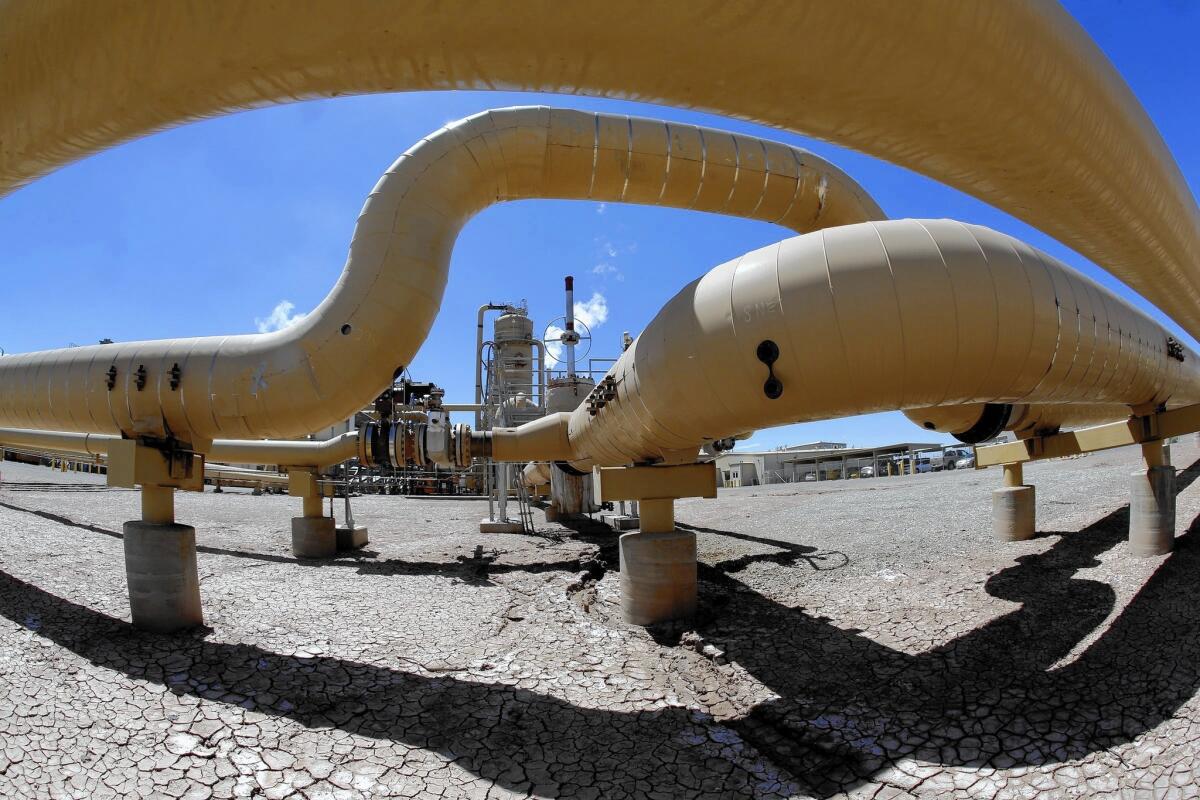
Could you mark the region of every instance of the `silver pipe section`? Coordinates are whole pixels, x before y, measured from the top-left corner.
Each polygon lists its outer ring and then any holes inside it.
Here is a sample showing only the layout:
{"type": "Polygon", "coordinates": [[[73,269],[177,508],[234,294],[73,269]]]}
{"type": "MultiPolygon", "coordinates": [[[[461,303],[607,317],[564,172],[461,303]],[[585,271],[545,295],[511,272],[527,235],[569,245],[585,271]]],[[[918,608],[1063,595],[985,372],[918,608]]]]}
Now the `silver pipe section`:
{"type": "Polygon", "coordinates": [[[575,330],[573,276],[566,276],[565,281],[566,308],[565,313],[565,333],[564,340],[566,349],[567,377],[574,378],[576,369],[575,358],[575,330]]]}
{"type": "Polygon", "coordinates": [[[477,313],[477,336],[475,356],[475,429],[482,427],[482,418],[481,414],[483,406],[482,374],[485,316],[488,311],[497,310],[506,310],[508,306],[488,303],[480,306],[477,313]]]}
{"type": "Polygon", "coordinates": [[[884,216],[872,199],[841,170],[802,150],[756,138],[672,123],[541,107],[488,111],[445,127],[406,152],[378,182],[359,216],[345,269],[328,297],[298,325],[274,333],[126,343],[66,349],[6,357],[0,361],[0,426],[177,439],[204,453],[214,438],[285,439],[303,435],[349,417],[394,381],[398,365],[408,364],[428,334],[444,293],[451,250],[460,230],[473,215],[494,203],[529,198],[584,199],[677,207],[770,221],[801,232],[884,216]]]}
{"type": "Polygon", "coordinates": [[[538,351],[538,362],[539,366],[538,373],[539,388],[538,393],[538,407],[543,408],[547,408],[548,398],[547,369],[545,343],[539,339],[535,338],[530,343],[532,348],[538,351]]]}

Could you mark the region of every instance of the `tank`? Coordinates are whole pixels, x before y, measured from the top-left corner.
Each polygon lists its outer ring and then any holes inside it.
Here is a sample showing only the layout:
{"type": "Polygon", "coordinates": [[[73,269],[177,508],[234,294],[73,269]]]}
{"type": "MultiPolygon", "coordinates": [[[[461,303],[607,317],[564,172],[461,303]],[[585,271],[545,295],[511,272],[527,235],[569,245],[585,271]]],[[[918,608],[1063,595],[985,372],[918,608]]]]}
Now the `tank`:
{"type": "Polygon", "coordinates": [[[532,347],[533,329],[532,322],[525,312],[517,308],[494,318],[494,340],[496,348],[495,357],[499,368],[503,375],[506,395],[513,396],[520,392],[532,397],[534,388],[532,347]]]}
{"type": "Polygon", "coordinates": [[[550,380],[547,393],[547,413],[568,412],[572,411],[582,403],[595,386],[595,381],[590,378],[578,376],[567,378],[558,378],[550,380]]]}

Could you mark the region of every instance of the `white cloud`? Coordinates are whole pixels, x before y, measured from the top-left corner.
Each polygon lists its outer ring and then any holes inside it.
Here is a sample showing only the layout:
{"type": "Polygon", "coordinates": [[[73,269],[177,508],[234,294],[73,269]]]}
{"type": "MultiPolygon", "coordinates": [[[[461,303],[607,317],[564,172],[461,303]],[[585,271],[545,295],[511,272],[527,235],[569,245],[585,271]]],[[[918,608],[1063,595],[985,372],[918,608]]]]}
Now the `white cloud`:
{"type": "MultiPolygon", "coordinates": [[[[593,292],[591,298],[586,301],[575,301],[573,308],[576,321],[584,324],[588,329],[593,331],[607,321],[609,311],[607,301],[604,295],[599,292],[593,292]]],[[[563,347],[559,338],[564,332],[562,328],[552,325],[547,328],[545,336],[545,343],[549,355],[555,359],[562,360],[563,347]]]]}
{"type": "Polygon", "coordinates": [[[575,301],[574,306],[574,312],[576,319],[582,322],[590,328],[594,328],[603,324],[608,319],[608,307],[606,297],[599,292],[593,292],[592,297],[585,302],[575,301]]]}
{"type": "Polygon", "coordinates": [[[304,313],[293,313],[296,307],[291,301],[281,300],[266,318],[255,318],[255,323],[259,333],[266,333],[286,329],[302,321],[308,315],[304,313]]]}
{"type": "Polygon", "coordinates": [[[618,251],[611,241],[604,241],[602,247],[609,258],[614,258],[618,256],[618,251]]]}
{"type": "Polygon", "coordinates": [[[607,202],[602,202],[597,205],[596,212],[599,216],[605,214],[607,207],[607,202]]]}
{"type": "Polygon", "coordinates": [[[603,278],[611,276],[618,281],[624,281],[624,276],[620,269],[611,263],[607,262],[601,262],[592,267],[592,273],[603,278]]]}

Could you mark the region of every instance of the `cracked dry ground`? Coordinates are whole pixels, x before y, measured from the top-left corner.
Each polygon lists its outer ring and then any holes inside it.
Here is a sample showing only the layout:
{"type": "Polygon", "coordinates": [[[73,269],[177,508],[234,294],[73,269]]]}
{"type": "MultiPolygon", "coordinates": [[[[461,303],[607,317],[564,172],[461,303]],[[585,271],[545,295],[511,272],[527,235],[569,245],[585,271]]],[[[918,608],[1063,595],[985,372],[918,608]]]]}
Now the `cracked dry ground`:
{"type": "MultiPolygon", "coordinates": [[[[615,537],[599,528],[540,525],[540,536],[481,535],[476,526],[486,506],[478,502],[370,497],[356,501],[356,516],[372,528],[366,551],[323,563],[293,560],[287,531],[297,500],[234,493],[179,496],[178,518],[196,526],[207,629],[178,637],[142,634],[128,626],[120,524],[136,515],[137,494],[87,484],[92,478],[5,463],[0,491],[0,796],[9,797],[821,797],[1195,797],[1200,714],[1200,545],[1192,524],[1200,512],[1199,466],[1181,470],[1177,550],[1167,557],[1139,560],[1124,553],[1127,484],[1137,453],[1119,451],[1026,468],[1039,493],[1039,537],[1006,546],[990,541],[990,492],[1000,481],[996,471],[730,490],[716,500],[679,502],[679,523],[698,532],[703,614],[687,628],[644,631],[618,621],[615,537]]],[[[1176,447],[1175,463],[1190,466],[1200,455],[1191,443],[1176,447]]]]}

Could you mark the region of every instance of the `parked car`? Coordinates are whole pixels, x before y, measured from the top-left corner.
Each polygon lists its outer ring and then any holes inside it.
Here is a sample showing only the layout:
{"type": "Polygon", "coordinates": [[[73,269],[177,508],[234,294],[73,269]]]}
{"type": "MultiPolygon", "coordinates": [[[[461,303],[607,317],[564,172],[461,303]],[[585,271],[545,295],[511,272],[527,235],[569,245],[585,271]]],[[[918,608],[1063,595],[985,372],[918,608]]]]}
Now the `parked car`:
{"type": "Polygon", "coordinates": [[[934,466],[931,460],[927,458],[917,459],[916,470],[918,474],[934,472],[934,466]]]}
{"type": "Polygon", "coordinates": [[[960,458],[955,463],[955,467],[959,469],[970,468],[974,468],[976,463],[974,453],[960,458]]]}
{"type": "Polygon", "coordinates": [[[867,465],[860,468],[858,472],[858,478],[869,478],[874,477],[875,473],[874,471],[874,467],[870,465],[867,465]]]}

